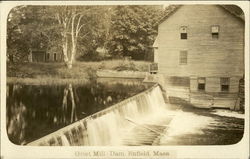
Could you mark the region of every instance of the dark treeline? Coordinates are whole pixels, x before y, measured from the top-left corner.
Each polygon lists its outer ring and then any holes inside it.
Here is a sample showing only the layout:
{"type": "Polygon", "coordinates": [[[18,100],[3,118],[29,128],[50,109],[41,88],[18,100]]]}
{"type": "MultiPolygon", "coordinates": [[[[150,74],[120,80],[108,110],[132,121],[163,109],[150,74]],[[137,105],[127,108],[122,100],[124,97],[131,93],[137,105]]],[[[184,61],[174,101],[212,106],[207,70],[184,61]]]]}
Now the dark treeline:
{"type": "Polygon", "coordinates": [[[8,16],[7,31],[7,49],[8,60],[11,62],[21,62],[28,61],[28,55],[32,49],[42,49],[47,51],[45,52],[58,52],[62,53],[64,62],[70,67],[74,60],[103,60],[107,58],[114,58],[129,57],[135,60],[149,60],[152,52],[152,45],[157,34],[157,29],[156,24],[159,20],[170,7],[165,9],[161,6],[152,5],[148,6],[144,5],[123,5],[119,6],[19,6],[12,9],[8,16]]]}

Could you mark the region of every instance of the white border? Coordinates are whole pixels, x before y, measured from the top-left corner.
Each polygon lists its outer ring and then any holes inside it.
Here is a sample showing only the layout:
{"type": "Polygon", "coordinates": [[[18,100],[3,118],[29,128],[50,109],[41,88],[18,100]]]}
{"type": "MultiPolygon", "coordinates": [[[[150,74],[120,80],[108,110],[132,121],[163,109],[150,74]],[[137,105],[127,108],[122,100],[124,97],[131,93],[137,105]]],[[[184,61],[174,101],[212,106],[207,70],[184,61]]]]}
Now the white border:
{"type": "MultiPolygon", "coordinates": [[[[71,158],[89,158],[91,157],[77,156],[74,154],[77,152],[85,152],[99,150],[109,151],[110,150],[122,151],[133,150],[148,151],[156,150],[173,153],[173,158],[222,158],[240,158],[244,159],[249,157],[249,86],[249,1],[218,1],[220,2],[212,1],[138,1],[81,1],[83,2],[75,1],[14,1],[12,2],[1,2],[0,4],[1,18],[0,16],[1,24],[1,57],[0,55],[1,63],[1,99],[1,155],[4,158],[71,158]],[[219,146],[154,146],[132,147],[127,146],[115,147],[90,147],[86,146],[72,147],[60,147],[18,146],[13,144],[8,140],[5,127],[6,125],[6,58],[6,28],[7,16],[12,7],[19,5],[59,5],[57,4],[64,5],[122,5],[129,5],[136,4],[140,5],[145,4],[149,5],[156,4],[167,4],[165,5],[174,4],[234,4],[240,6],[243,10],[245,14],[245,85],[245,95],[246,99],[245,108],[245,130],[243,139],[238,143],[233,145],[219,146]]],[[[120,157],[124,159],[129,157],[120,157]]],[[[103,157],[108,159],[108,156],[103,157]]]]}

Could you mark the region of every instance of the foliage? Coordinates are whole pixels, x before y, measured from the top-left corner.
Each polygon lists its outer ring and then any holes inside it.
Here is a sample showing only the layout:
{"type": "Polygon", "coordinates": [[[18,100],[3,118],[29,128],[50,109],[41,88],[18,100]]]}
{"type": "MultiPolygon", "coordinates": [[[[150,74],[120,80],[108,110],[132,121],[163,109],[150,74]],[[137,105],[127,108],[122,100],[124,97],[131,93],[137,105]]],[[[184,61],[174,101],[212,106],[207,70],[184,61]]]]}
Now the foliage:
{"type": "Polygon", "coordinates": [[[55,39],[58,39],[58,32],[56,31],[55,22],[51,17],[45,14],[47,9],[45,6],[19,6],[14,8],[13,8],[9,14],[7,28],[7,54],[9,62],[24,62],[28,60],[28,56],[31,50],[34,49],[49,50],[54,47],[58,46],[55,39]]]}
{"type": "MultiPolygon", "coordinates": [[[[8,53],[7,55],[9,60],[12,62],[20,60],[25,60],[25,58],[27,55],[31,46],[31,41],[32,33],[31,36],[28,36],[28,30],[26,30],[30,27],[23,27],[29,25],[29,19],[27,19],[25,15],[26,15],[27,9],[26,11],[26,6],[18,6],[20,7],[13,8],[8,18],[7,33],[7,41],[8,53]]],[[[34,14],[36,14],[35,11],[34,14]]]]}
{"type": "Polygon", "coordinates": [[[125,60],[120,63],[119,64],[119,65],[114,68],[114,70],[119,71],[138,71],[138,69],[136,67],[134,62],[133,61],[129,61],[125,60]]]}
{"type": "Polygon", "coordinates": [[[52,11],[55,16],[56,21],[57,19],[58,28],[60,28],[61,38],[61,44],[62,50],[64,57],[64,62],[67,64],[68,68],[71,68],[74,61],[75,61],[77,54],[87,52],[90,50],[96,50],[99,40],[102,36],[103,29],[101,24],[102,18],[98,18],[106,11],[106,7],[94,6],[57,6],[55,7],[51,7],[52,11]]]}
{"type": "Polygon", "coordinates": [[[64,53],[64,62],[71,65],[75,59],[85,59],[98,60],[96,61],[112,58],[130,56],[134,59],[145,59],[153,43],[157,31],[154,25],[162,15],[162,6],[141,6],[136,6],[21,6],[13,8],[9,14],[7,28],[7,55],[10,62],[24,62],[28,60],[28,55],[32,49],[41,49],[52,53],[57,52],[64,53]],[[103,49],[105,52],[101,54],[96,50],[103,49]]]}
{"type": "Polygon", "coordinates": [[[148,70],[148,66],[149,62],[141,61],[134,61],[112,60],[106,60],[108,61],[94,62],[76,62],[73,64],[73,68],[69,71],[66,67],[65,68],[63,63],[18,63],[16,68],[14,69],[13,70],[12,65],[8,64],[7,65],[7,77],[29,78],[37,79],[41,79],[52,77],[50,78],[61,79],[90,79],[90,78],[94,79],[96,75],[95,75],[97,70],[111,70],[118,71],[120,67],[121,68],[127,68],[122,70],[133,71],[138,70],[136,71],[145,72],[148,70]]]}
{"type": "Polygon", "coordinates": [[[113,13],[111,21],[111,29],[112,31],[108,47],[109,51],[115,56],[129,56],[135,59],[145,59],[145,57],[153,43],[158,30],[153,25],[158,21],[161,16],[163,11],[162,6],[141,6],[118,6],[113,9],[113,13]]]}
{"type": "Polygon", "coordinates": [[[79,55],[94,51],[102,40],[102,34],[105,30],[102,22],[103,18],[98,18],[106,11],[106,7],[94,6],[21,6],[12,9],[9,15],[7,27],[8,28],[7,35],[7,44],[8,48],[7,52],[8,58],[12,63],[15,59],[19,62],[27,61],[29,53],[31,49],[42,49],[48,52],[65,52],[64,56],[65,62],[70,61],[70,62],[74,61],[76,52],[80,52],[79,55]],[[62,50],[65,45],[67,45],[66,50],[62,50]],[[26,57],[21,59],[19,56],[26,57]]]}

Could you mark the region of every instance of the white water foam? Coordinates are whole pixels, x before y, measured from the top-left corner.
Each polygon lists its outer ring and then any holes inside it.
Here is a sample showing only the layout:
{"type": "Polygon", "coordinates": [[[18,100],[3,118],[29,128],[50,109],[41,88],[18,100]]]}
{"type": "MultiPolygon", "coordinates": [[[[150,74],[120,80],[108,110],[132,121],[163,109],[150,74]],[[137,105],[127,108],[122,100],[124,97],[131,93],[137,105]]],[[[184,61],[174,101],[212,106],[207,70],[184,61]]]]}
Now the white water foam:
{"type": "MultiPolygon", "coordinates": [[[[132,98],[124,102],[124,104],[121,103],[112,109],[105,112],[105,110],[100,112],[95,115],[95,117],[91,117],[84,121],[86,125],[80,124],[72,124],[72,126],[61,129],[58,131],[62,134],[56,134],[60,136],[63,145],[83,145],[104,146],[121,145],[121,137],[124,133],[124,130],[128,130],[135,125],[130,122],[125,118],[129,118],[134,121],[151,123],[160,117],[166,117],[168,111],[166,111],[166,105],[161,91],[159,85],[151,90],[132,98]]],[[[33,142],[37,144],[44,141],[42,137],[39,141],[33,142]]],[[[51,135],[51,138],[54,138],[54,135],[51,135]]],[[[50,138],[49,134],[46,138],[50,138]]]]}
{"type": "Polygon", "coordinates": [[[244,119],[245,114],[241,114],[237,112],[229,110],[216,109],[215,112],[211,112],[214,114],[221,116],[232,117],[244,119]]]}
{"type": "Polygon", "coordinates": [[[215,123],[215,120],[211,117],[207,117],[188,112],[184,112],[181,110],[180,110],[172,112],[174,113],[174,117],[168,126],[168,129],[165,136],[161,138],[161,143],[166,143],[169,141],[174,140],[174,138],[181,136],[183,136],[189,134],[203,134],[205,133],[201,130],[204,128],[208,127],[209,124],[213,122],[215,123]]]}
{"type": "Polygon", "coordinates": [[[142,95],[120,107],[120,111],[114,110],[106,114],[96,118],[92,120],[89,120],[87,124],[88,138],[90,145],[100,146],[105,145],[120,145],[122,141],[121,142],[121,137],[125,129],[128,130],[134,126],[128,121],[126,121],[126,118],[132,119],[133,121],[148,122],[148,123],[154,121],[153,118],[158,118],[160,114],[160,116],[166,116],[166,111],[163,111],[165,104],[160,88],[156,86],[152,91],[142,95]]]}

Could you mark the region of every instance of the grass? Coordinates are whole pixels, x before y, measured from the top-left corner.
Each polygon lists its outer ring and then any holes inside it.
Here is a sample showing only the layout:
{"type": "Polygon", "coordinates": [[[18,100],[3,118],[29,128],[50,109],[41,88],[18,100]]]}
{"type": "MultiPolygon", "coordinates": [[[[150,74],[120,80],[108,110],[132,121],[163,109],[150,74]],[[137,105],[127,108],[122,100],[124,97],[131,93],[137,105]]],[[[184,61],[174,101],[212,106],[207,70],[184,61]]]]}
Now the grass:
{"type": "Polygon", "coordinates": [[[135,61],[117,60],[106,60],[108,61],[94,62],[76,62],[75,65],[82,66],[86,66],[90,67],[94,69],[99,69],[114,70],[118,70],[118,68],[122,66],[127,68],[123,69],[126,70],[131,71],[135,71],[146,72],[148,70],[148,66],[150,62],[142,61],[135,61]]]}
{"type": "Polygon", "coordinates": [[[113,60],[107,60],[109,61],[93,62],[75,62],[72,69],[67,69],[64,63],[22,63],[14,65],[7,64],[7,83],[25,83],[32,84],[39,83],[39,84],[58,83],[73,82],[78,82],[82,83],[96,78],[96,72],[102,70],[126,71],[134,71],[145,72],[148,70],[148,66],[149,62],[141,61],[135,61],[113,60]]]}
{"type": "Polygon", "coordinates": [[[67,78],[69,79],[55,78],[50,78],[52,77],[45,78],[47,77],[41,78],[25,78],[11,77],[7,77],[7,83],[12,84],[19,84],[36,85],[64,85],[69,83],[74,84],[85,84],[91,82],[91,81],[85,78],[81,79],[67,78]]]}

